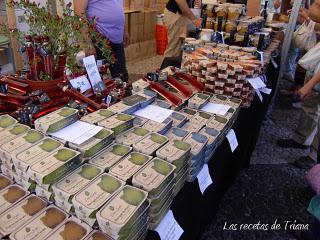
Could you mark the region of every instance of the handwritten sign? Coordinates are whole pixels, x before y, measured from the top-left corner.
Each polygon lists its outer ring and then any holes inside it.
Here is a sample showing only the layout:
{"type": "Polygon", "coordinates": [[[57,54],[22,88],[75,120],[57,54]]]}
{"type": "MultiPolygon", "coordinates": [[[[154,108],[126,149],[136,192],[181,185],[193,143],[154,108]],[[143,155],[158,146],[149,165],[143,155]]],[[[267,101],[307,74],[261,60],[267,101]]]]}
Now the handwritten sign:
{"type": "Polygon", "coordinates": [[[155,230],[159,235],[161,239],[162,240],[179,240],[184,231],[183,230],[177,222],[174,217],[172,210],[169,210],[168,212],[161,221],[157,228],[155,230]]]}
{"type": "Polygon", "coordinates": [[[91,56],[85,57],[83,60],[84,65],[86,69],[89,79],[95,92],[97,91],[101,91],[105,89],[105,86],[101,78],[96,62],[95,58],[92,54],[91,56]]]}
{"type": "Polygon", "coordinates": [[[134,112],[134,115],[149,119],[157,122],[161,123],[165,120],[170,116],[172,115],[173,111],[168,109],[162,108],[158,106],[153,105],[149,105],[144,108],[137,110],[139,111],[134,112]]]}
{"type": "Polygon", "coordinates": [[[200,172],[197,177],[198,179],[200,190],[202,193],[203,195],[204,193],[204,192],[213,182],[209,172],[209,169],[207,164],[205,164],[200,172]]]}
{"type": "Polygon", "coordinates": [[[232,152],[234,152],[238,146],[238,141],[235,133],[233,129],[232,129],[228,132],[227,136],[226,136],[229,142],[230,147],[232,152]]]}
{"type": "Polygon", "coordinates": [[[81,94],[82,93],[91,88],[90,82],[89,81],[85,75],[69,80],[70,84],[71,82],[72,87],[76,89],[80,89],[81,94]]]}
{"type": "Polygon", "coordinates": [[[225,116],[228,111],[230,108],[230,106],[229,105],[217,104],[209,102],[210,103],[208,103],[200,110],[214,114],[219,114],[217,115],[225,116]]]}

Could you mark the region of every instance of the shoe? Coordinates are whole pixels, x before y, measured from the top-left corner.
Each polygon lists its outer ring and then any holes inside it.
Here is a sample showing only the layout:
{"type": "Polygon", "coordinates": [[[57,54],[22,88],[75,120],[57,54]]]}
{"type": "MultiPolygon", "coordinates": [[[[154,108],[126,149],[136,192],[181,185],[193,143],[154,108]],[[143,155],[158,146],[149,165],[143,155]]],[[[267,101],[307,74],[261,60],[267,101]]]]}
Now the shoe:
{"type": "Polygon", "coordinates": [[[296,166],[298,168],[306,170],[306,169],[310,169],[316,165],[316,161],[315,161],[311,158],[309,156],[305,156],[303,157],[302,157],[297,160],[293,163],[295,167],[296,166]]]}
{"type": "Polygon", "coordinates": [[[279,139],[277,142],[277,146],[281,147],[282,148],[290,148],[303,149],[303,150],[308,148],[309,147],[298,143],[292,139],[279,139]]]}

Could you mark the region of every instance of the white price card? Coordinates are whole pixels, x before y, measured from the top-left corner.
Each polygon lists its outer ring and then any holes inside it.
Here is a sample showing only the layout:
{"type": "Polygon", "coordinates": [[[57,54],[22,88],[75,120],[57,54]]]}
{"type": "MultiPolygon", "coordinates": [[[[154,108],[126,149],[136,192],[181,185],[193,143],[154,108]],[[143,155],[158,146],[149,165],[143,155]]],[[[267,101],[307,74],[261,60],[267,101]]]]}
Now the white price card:
{"type": "Polygon", "coordinates": [[[273,57],[271,57],[271,61],[273,65],[277,70],[278,66],[278,65],[275,61],[273,57]]]}
{"type": "Polygon", "coordinates": [[[89,89],[91,88],[90,82],[89,81],[85,75],[69,80],[70,84],[71,82],[72,87],[76,89],[80,89],[80,92],[83,93],[89,89]]]}
{"type": "Polygon", "coordinates": [[[202,193],[203,195],[204,193],[204,192],[213,182],[209,172],[209,169],[207,164],[205,164],[200,172],[197,177],[198,179],[200,190],[202,193]]]}
{"type": "Polygon", "coordinates": [[[104,128],[102,127],[101,127],[81,121],[78,121],[50,135],[52,136],[62,140],[70,142],[74,144],[80,145],[94,136],[104,128]]]}
{"type": "Polygon", "coordinates": [[[251,85],[254,89],[256,89],[265,88],[266,86],[265,84],[260,77],[257,77],[253,78],[247,78],[247,80],[251,85]]]}
{"type": "Polygon", "coordinates": [[[184,232],[183,230],[177,222],[174,217],[172,210],[169,210],[155,230],[159,235],[161,240],[179,240],[179,239],[184,232]]]}
{"type": "Polygon", "coordinates": [[[83,62],[86,69],[87,73],[89,77],[90,83],[91,81],[92,86],[98,86],[101,84],[102,80],[96,63],[95,57],[93,55],[83,58],[83,62]]]}
{"type": "Polygon", "coordinates": [[[200,110],[214,114],[216,114],[220,115],[225,116],[228,111],[230,108],[230,106],[229,105],[217,104],[210,102],[208,103],[200,110]]]}
{"type": "Polygon", "coordinates": [[[259,89],[259,91],[268,95],[270,95],[272,91],[272,89],[266,88],[263,88],[259,89]]]}
{"type": "Polygon", "coordinates": [[[227,136],[226,136],[229,142],[230,147],[232,152],[234,152],[238,146],[238,141],[235,133],[233,129],[232,129],[228,132],[227,136]]]}
{"type": "Polygon", "coordinates": [[[141,109],[140,109],[133,113],[134,115],[149,119],[157,122],[161,123],[166,119],[172,115],[173,111],[168,109],[162,108],[158,106],[153,105],[149,105],[145,107],[141,109]]]}

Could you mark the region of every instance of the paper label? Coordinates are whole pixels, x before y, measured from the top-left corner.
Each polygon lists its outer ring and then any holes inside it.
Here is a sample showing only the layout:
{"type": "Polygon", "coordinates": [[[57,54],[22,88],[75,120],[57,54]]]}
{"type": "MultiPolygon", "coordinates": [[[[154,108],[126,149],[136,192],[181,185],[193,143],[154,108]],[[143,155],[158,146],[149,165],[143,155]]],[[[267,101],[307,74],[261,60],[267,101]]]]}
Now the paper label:
{"type": "Polygon", "coordinates": [[[155,121],[159,123],[161,123],[165,120],[172,115],[173,111],[168,109],[162,108],[158,106],[153,105],[149,105],[144,108],[137,110],[139,111],[134,112],[134,115],[149,119],[155,121]]]}
{"type": "MultiPolygon", "coordinates": [[[[54,154],[52,155],[47,157],[43,159],[42,160],[42,161],[36,163],[29,169],[33,172],[40,174],[41,176],[45,176],[52,172],[56,170],[61,166],[65,164],[67,162],[57,160],[54,156],[54,154]]],[[[38,180],[40,180],[39,178],[38,180]]]]}
{"type": "Polygon", "coordinates": [[[157,231],[159,235],[161,240],[179,240],[184,231],[183,230],[177,222],[174,217],[172,210],[169,210],[167,214],[164,217],[158,226],[155,230],[157,231]]]}
{"type": "Polygon", "coordinates": [[[95,58],[92,54],[91,56],[87,57],[84,58],[83,61],[85,67],[91,83],[95,92],[97,90],[100,91],[104,90],[104,84],[102,81],[98,68],[96,63],[95,58]]]}
{"type": "Polygon", "coordinates": [[[88,90],[91,89],[91,86],[89,81],[85,75],[69,80],[70,84],[71,82],[72,87],[76,89],[80,89],[80,92],[83,93],[88,90]]]}
{"type": "Polygon", "coordinates": [[[52,136],[56,137],[56,138],[64,140],[72,143],[78,145],[80,145],[86,141],[93,137],[103,129],[102,127],[80,121],[78,121],[52,134],[52,136]]]}
{"type": "Polygon", "coordinates": [[[205,164],[200,172],[197,177],[198,179],[200,190],[202,193],[203,195],[205,191],[213,182],[210,175],[208,166],[209,165],[205,164]]]}
{"type": "Polygon", "coordinates": [[[208,103],[200,110],[214,114],[216,114],[220,115],[225,116],[228,111],[230,108],[230,106],[228,105],[221,104],[217,104],[209,102],[210,103],[208,103]]]}
{"type": "Polygon", "coordinates": [[[264,93],[268,95],[270,95],[272,91],[272,89],[266,88],[262,88],[260,89],[259,90],[259,91],[264,93]]]}
{"type": "Polygon", "coordinates": [[[232,129],[228,132],[227,136],[226,136],[229,142],[230,147],[232,152],[236,151],[235,150],[238,146],[238,141],[235,133],[233,129],[232,129]]]}
{"type": "Polygon", "coordinates": [[[253,88],[257,90],[258,89],[267,87],[266,86],[265,84],[260,77],[256,77],[254,78],[247,78],[247,80],[251,85],[253,88]]]}

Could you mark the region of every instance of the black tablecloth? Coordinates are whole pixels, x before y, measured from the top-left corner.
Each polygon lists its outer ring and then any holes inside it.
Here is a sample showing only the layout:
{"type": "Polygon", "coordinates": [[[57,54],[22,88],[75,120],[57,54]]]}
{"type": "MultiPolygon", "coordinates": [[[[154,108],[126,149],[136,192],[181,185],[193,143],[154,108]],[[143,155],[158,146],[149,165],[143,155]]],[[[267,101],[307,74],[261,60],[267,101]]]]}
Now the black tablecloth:
{"type": "MultiPolygon", "coordinates": [[[[237,137],[239,145],[233,154],[226,138],[217,149],[213,157],[210,161],[208,165],[213,184],[208,187],[202,196],[197,179],[191,183],[186,183],[174,200],[171,208],[175,218],[184,231],[181,239],[188,240],[195,240],[199,239],[205,225],[209,224],[215,216],[219,207],[220,201],[227,189],[232,185],[241,169],[250,165],[250,159],[259,136],[261,126],[268,109],[269,105],[274,94],[274,91],[269,95],[263,94],[263,103],[256,95],[252,103],[251,107],[241,109],[238,117],[233,127],[237,137]]],[[[267,87],[273,90],[276,88],[279,71],[270,63],[266,71],[267,83],[267,87]]],[[[154,231],[150,231],[147,238],[149,240],[160,239],[158,234],[154,231]]]]}

